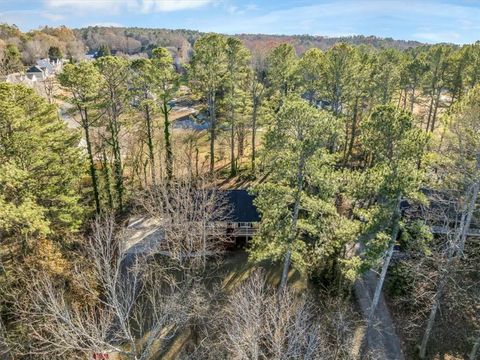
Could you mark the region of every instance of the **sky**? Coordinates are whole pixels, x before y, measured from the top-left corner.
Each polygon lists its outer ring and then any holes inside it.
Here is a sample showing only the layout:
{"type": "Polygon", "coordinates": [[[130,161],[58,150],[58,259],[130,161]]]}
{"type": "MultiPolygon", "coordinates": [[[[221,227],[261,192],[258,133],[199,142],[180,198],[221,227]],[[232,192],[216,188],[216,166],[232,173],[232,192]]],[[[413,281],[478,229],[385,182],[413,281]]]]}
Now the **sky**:
{"type": "Polygon", "coordinates": [[[15,24],[25,31],[46,25],[51,26],[65,25],[69,27],[77,28],[91,25],[114,26],[130,26],[154,28],[188,29],[229,34],[248,33],[281,34],[289,35],[302,34],[329,36],[370,35],[407,40],[415,40],[428,43],[448,42],[460,44],[472,43],[480,39],[480,0],[265,0],[0,0],[0,23],[15,24]]]}

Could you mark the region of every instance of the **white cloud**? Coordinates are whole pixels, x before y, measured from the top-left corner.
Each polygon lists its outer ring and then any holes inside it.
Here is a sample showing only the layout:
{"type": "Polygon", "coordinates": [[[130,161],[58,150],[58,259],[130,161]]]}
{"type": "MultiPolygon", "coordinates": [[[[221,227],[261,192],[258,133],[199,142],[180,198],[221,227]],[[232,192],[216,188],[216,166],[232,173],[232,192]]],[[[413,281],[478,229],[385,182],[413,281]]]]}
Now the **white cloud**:
{"type": "Polygon", "coordinates": [[[215,2],[214,0],[141,0],[141,6],[142,12],[146,13],[151,12],[168,12],[200,8],[215,2]]]}
{"type": "Polygon", "coordinates": [[[45,6],[50,9],[62,9],[85,10],[89,9],[92,10],[105,10],[111,8],[116,8],[124,1],[106,0],[44,0],[45,6]]]}
{"type": "Polygon", "coordinates": [[[1,21],[11,24],[15,24],[25,31],[44,25],[45,20],[53,22],[59,22],[66,19],[63,15],[47,11],[39,10],[16,10],[12,11],[0,12],[0,17],[1,21]]]}
{"type": "Polygon", "coordinates": [[[61,14],[53,13],[45,11],[43,12],[41,12],[41,16],[42,16],[45,18],[54,22],[58,22],[66,19],[66,16],[65,16],[61,14]]]}
{"type": "Polygon", "coordinates": [[[200,8],[218,1],[219,0],[44,0],[45,7],[50,10],[59,10],[63,11],[67,10],[86,11],[101,11],[117,12],[120,10],[132,11],[145,13],[160,12],[169,12],[193,9],[200,8]]]}

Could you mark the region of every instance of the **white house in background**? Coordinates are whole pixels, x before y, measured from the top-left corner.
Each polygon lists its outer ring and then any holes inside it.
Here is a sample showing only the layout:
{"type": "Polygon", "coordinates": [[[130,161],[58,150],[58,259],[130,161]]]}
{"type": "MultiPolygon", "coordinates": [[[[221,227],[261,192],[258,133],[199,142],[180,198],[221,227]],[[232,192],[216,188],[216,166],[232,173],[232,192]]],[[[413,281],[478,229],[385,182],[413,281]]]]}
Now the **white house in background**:
{"type": "Polygon", "coordinates": [[[61,71],[62,67],[62,61],[59,60],[53,61],[47,58],[43,59],[37,60],[37,64],[26,70],[26,75],[30,80],[34,82],[38,81],[42,81],[51,76],[52,76],[61,71]]]}
{"type": "Polygon", "coordinates": [[[33,87],[33,81],[27,77],[24,73],[18,73],[20,72],[16,73],[9,74],[5,76],[0,76],[0,82],[4,81],[5,82],[15,84],[23,84],[30,87],[33,87]]]}
{"type": "Polygon", "coordinates": [[[27,78],[34,82],[38,81],[42,81],[46,79],[48,75],[47,71],[42,70],[39,66],[33,66],[28,69],[27,68],[26,74],[27,78]]]}
{"type": "Polygon", "coordinates": [[[43,59],[37,60],[36,65],[38,67],[44,71],[47,75],[48,76],[55,74],[61,71],[63,63],[61,60],[50,60],[49,58],[45,58],[43,59]]]}

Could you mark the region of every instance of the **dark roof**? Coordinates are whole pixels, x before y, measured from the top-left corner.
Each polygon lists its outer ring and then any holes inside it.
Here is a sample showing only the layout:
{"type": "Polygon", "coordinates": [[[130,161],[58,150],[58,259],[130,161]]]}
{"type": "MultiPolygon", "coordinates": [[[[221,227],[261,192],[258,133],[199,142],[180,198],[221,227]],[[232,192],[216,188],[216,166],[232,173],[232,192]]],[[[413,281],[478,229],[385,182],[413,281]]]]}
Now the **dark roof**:
{"type": "Polygon", "coordinates": [[[33,73],[31,72],[42,73],[43,71],[43,70],[37,66],[34,66],[30,67],[27,71],[27,73],[33,73]]]}
{"type": "Polygon", "coordinates": [[[255,206],[253,202],[255,197],[253,195],[249,194],[247,190],[241,189],[235,190],[225,190],[225,199],[231,211],[229,215],[229,219],[234,222],[260,222],[260,217],[255,206]]]}

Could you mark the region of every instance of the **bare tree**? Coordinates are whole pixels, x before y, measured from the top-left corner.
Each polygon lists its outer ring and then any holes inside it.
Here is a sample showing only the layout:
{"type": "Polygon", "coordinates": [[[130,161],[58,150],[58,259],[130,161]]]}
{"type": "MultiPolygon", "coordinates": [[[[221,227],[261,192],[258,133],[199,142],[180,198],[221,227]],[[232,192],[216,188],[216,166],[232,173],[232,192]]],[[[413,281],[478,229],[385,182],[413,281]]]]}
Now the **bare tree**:
{"type": "Polygon", "coordinates": [[[463,255],[473,216],[476,206],[480,188],[480,139],[479,135],[480,123],[479,111],[480,87],[472,89],[453,111],[449,128],[451,137],[448,148],[448,156],[454,165],[450,170],[450,176],[454,178],[455,185],[465,189],[465,193],[458,197],[459,211],[454,212],[454,219],[450,218],[450,222],[456,225],[455,231],[447,234],[447,248],[445,252],[445,262],[440,264],[436,291],[423,338],[420,347],[420,357],[425,359],[427,347],[444,291],[450,274],[455,268],[455,261],[458,255],[463,255]],[[458,180],[458,170],[461,175],[458,180]]]}
{"type": "Polygon", "coordinates": [[[156,354],[187,320],[186,302],[189,297],[164,270],[148,260],[128,253],[119,239],[113,217],[109,216],[103,219],[97,219],[93,225],[93,233],[88,244],[85,255],[93,266],[93,282],[86,269],[75,269],[75,282],[93,301],[86,304],[75,302],[64,283],[60,283],[46,274],[36,274],[28,293],[28,301],[26,307],[17,306],[17,313],[30,334],[32,340],[25,352],[38,358],[82,358],[93,353],[116,353],[131,360],[145,360],[155,358],[156,354]]]}
{"type": "Polygon", "coordinates": [[[233,357],[237,359],[258,359],[265,355],[262,342],[262,338],[264,331],[261,319],[264,315],[263,311],[266,304],[267,291],[265,277],[261,271],[255,271],[245,283],[240,286],[228,300],[228,304],[225,310],[225,328],[221,341],[223,341],[224,347],[229,350],[233,357]]]}
{"type": "Polygon", "coordinates": [[[52,105],[55,94],[56,89],[58,85],[55,76],[49,76],[43,80],[43,90],[46,97],[49,103],[52,105]]]}
{"type": "Polygon", "coordinates": [[[287,289],[281,297],[277,290],[266,283],[266,277],[263,271],[257,270],[229,296],[224,312],[220,341],[221,346],[228,352],[229,358],[238,359],[259,359],[264,358],[281,360],[298,358],[305,359],[329,359],[323,333],[315,306],[309,297],[297,294],[291,289],[287,289]]]}
{"type": "Polygon", "coordinates": [[[4,325],[2,320],[0,317],[0,359],[4,360],[8,360],[10,351],[9,349],[9,345],[8,341],[6,337],[6,333],[4,325]]]}
{"type": "Polygon", "coordinates": [[[208,256],[213,257],[222,253],[227,241],[227,224],[230,210],[222,193],[215,189],[208,186],[204,179],[199,178],[174,181],[156,186],[151,187],[145,191],[139,201],[149,217],[156,220],[163,232],[163,238],[159,243],[158,251],[178,262],[184,270],[188,268],[192,269],[205,268],[208,256]]]}

